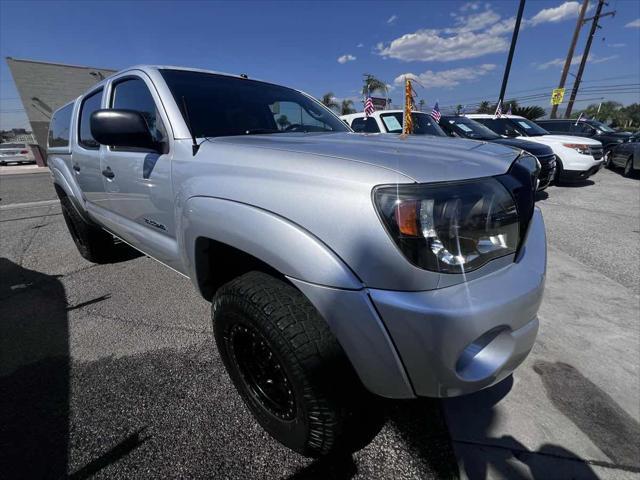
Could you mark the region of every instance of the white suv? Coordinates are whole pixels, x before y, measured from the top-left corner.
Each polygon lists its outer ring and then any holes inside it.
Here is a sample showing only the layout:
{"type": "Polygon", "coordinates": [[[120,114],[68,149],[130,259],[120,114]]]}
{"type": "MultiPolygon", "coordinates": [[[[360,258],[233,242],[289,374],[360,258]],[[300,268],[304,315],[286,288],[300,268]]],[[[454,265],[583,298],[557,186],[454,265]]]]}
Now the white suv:
{"type": "MultiPolygon", "coordinates": [[[[402,134],[403,110],[381,110],[373,112],[368,118],[363,112],[345,115],[339,117],[346,123],[357,133],[379,133],[402,134]]],[[[440,136],[447,136],[434,119],[429,114],[418,111],[412,111],[413,124],[414,128],[413,133],[440,136]]]]}
{"type": "Polygon", "coordinates": [[[556,184],[560,182],[582,181],[593,175],[603,166],[603,147],[600,141],[582,137],[563,135],[553,135],[532,121],[520,116],[512,115],[503,115],[499,118],[489,114],[470,114],[466,116],[483,124],[501,136],[506,137],[518,138],[546,145],[552,148],[556,156],[557,161],[556,176],[556,184]]]}

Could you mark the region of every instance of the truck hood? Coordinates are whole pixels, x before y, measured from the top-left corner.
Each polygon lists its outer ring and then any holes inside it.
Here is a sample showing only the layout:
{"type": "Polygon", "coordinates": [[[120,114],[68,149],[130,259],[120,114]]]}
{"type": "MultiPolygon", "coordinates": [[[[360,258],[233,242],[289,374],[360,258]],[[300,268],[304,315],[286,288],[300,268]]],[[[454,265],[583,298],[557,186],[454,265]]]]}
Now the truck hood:
{"type": "Polygon", "coordinates": [[[222,137],[217,137],[210,141],[215,144],[287,151],[306,155],[327,156],[384,168],[404,175],[417,182],[429,182],[463,180],[498,175],[506,172],[519,153],[514,149],[495,144],[470,140],[422,135],[411,135],[403,139],[398,135],[342,133],[288,133],[280,134],[222,137]]]}
{"type": "Polygon", "coordinates": [[[580,144],[594,146],[602,146],[602,143],[596,140],[585,137],[562,135],[540,135],[542,136],[516,137],[519,139],[540,143],[551,146],[560,145],[558,144],[567,143],[580,144]]]}

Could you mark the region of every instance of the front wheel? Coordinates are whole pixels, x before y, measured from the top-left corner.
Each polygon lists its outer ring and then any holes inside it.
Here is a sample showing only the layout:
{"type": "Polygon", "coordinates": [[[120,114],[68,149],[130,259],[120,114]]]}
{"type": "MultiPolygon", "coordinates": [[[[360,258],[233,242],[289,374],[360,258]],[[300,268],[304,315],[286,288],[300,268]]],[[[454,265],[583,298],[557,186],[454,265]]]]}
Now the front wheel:
{"type": "Polygon", "coordinates": [[[631,157],[626,162],[624,170],[623,175],[628,178],[632,177],[634,173],[633,170],[633,161],[631,157]]]}
{"type": "Polygon", "coordinates": [[[307,456],[315,457],[357,449],[377,432],[375,411],[346,356],[325,322],[306,298],[290,284],[260,272],[250,272],[222,286],[212,301],[212,315],[215,340],[226,368],[238,391],[258,422],[272,437],[293,450],[307,456]],[[365,434],[367,439],[357,438],[365,434]]]}
{"type": "Polygon", "coordinates": [[[613,151],[611,150],[607,150],[604,155],[603,160],[603,166],[606,168],[612,168],[613,166],[612,161],[613,151]]]}

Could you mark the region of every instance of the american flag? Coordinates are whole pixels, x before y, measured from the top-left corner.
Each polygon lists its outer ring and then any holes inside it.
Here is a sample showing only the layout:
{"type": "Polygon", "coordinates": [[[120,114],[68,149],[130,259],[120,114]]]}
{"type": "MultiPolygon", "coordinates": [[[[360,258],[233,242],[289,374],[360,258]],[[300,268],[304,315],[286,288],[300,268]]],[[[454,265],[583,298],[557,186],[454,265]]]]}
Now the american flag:
{"type": "Polygon", "coordinates": [[[373,114],[375,110],[373,103],[373,102],[370,96],[369,95],[366,99],[364,107],[364,112],[366,117],[373,114]]]}
{"type": "Polygon", "coordinates": [[[441,113],[438,104],[438,102],[436,102],[431,112],[431,116],[438,124],[439,122],[441,117],[441,113]]]}
{"type": "Polygon", "coordinates": [[[502,107],[501,100],[499,100],[494,116],[497,117],[501,117],[502,115],[502,107]]]}

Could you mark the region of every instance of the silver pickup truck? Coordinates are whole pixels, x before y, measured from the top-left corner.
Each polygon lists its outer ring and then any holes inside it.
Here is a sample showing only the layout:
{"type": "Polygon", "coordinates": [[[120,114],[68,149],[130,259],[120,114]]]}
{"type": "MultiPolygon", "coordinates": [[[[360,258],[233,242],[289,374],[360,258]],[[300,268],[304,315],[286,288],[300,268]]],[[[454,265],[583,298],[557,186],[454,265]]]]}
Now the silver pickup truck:
{"type": "Polygon", "coordinates": [[[538,330],[537,313],[542,297],[546,265],[545,231],[540,211],[534,207],[534,191],[539,165],[534,156],[500,145],[442,137],[364,135],[353,133],[337,116],[311,97],[297,90],[247,78],[194,69],[141,65],[114,74],[53,115],[49,135],[48,162],[69,231],[81,254],[91,262],[109,262],[114,252],[114,236],[192,280],[204,298],[211,301],[214,336],[227,371],[258,422],[279,441],[304,455],[321,456],[349,447],[355,427],[377,396],[399,399],[458,396],[485,388],[509,376],[531,350],[538,330]]]}

